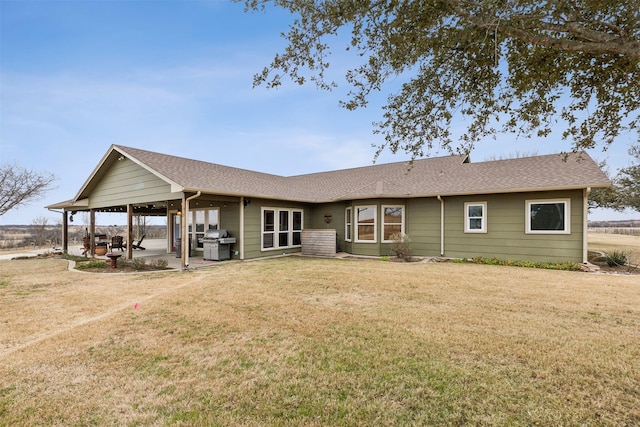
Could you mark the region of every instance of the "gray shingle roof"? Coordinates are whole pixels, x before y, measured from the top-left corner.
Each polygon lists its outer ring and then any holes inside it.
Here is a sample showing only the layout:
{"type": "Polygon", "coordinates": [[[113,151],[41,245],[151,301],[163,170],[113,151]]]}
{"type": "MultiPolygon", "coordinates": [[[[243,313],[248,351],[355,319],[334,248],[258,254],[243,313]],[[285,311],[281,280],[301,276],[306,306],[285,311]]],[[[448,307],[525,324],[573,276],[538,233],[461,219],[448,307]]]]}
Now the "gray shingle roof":
{"type": "Polygon", "coordinates": [[[223,195],[238,195],[307,202],[326,202],[352,199],[418,197],[537,191],[610,186],[610,181],[597,165],[586,153],[563,155],[557,154],[474,163],[468,162],[466,156],[448,156],[415,160],[411,166],[406,162],[400,162],[318,173],[285,177],[237,168],[122,146],[115,146],[111,148],[143,164],[161,177],[179,186],[185,191],[199,191],[223,195]]]}

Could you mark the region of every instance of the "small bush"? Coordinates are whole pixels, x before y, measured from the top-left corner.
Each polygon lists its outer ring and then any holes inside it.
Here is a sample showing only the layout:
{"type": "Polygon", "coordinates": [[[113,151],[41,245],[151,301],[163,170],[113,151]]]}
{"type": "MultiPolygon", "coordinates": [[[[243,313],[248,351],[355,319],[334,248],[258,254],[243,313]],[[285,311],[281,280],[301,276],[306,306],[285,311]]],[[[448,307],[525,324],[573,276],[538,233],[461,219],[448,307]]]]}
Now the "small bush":
{"type": "Polygon", "coordinates": [[[607,253],[605,259],[606,262],[609,267],[623,266],[627,264],[628,260],[627,255],[624,251],[620,250],[615,250],[610,253],[607,253]]]}
{"type": "Polygon", "coordinates": [[[392,241],[391,251],[395,253],[397,257],[407,261],[411,260],[411,255],[410,240],[409,236],[401,233],[395,233],[390,236],[392,241]]]}
{"type": "Polygon", "coordinates": [[[103,269],[107,267],[107,263],[103,261],[90,261],[86,262],[83,262],[76,265],[75,269],[80,270],[90,269],[95,268],[101,268],[103,269]]]}
{"type": "Polygon", "coordinates": [[[168,266],[168,261],[165,259],[155,259],[150,262],[150,266],[157,269],[166,269],[168,266]]]}

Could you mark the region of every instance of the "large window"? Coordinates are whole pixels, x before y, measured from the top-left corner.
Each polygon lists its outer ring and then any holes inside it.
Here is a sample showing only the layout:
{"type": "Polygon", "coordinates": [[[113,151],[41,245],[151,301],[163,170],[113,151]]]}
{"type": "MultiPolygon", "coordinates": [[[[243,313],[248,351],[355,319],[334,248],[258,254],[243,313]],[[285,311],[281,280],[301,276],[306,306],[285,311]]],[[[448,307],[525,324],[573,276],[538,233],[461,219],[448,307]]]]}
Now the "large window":
{"type": "Polygon", "coordinates": [[[366,243],[376,242],[377,235],[376,234],[376,206],[360,206],[355,208],[356,210],[356,233],[355,240],[358,242],[368,242],[366,243]]]}
{"type": "Polygon", "coordinates": [[[464,204],[465,214],[465,233],[486,233],[487,231],[486,221],[487,211],[487,202],[469,202],[464,204]]]}
{"type": "Polygon", "coordinates": [[[537,234],[570,234],[570,203],[569,199],[560,199],[558,200],[532,200],[526,201],[526,233],[537,234]]]}
{"type": "Polygon", "coordinates": [[[392,236],[397,233],[404,234],[404,206],[386,206],[382,205],[383,236],[382,241],[387,243],[393,241],[392,236]]]}
{"type": "Polygon", "coordinates": [[[352,227],[353,223],[352,214],[352,209],[353,208],[349,207],[345,209],[345,240],[350,242],[352,239],[352,227]]]}
{"type": "Polygon", "coordinates": [[[262,208],[262,242],[261,246],[263,250],[280,249],[301,246],[301,234],[303,226],[303,214],[302,210],[290,209],[262,208]]]}

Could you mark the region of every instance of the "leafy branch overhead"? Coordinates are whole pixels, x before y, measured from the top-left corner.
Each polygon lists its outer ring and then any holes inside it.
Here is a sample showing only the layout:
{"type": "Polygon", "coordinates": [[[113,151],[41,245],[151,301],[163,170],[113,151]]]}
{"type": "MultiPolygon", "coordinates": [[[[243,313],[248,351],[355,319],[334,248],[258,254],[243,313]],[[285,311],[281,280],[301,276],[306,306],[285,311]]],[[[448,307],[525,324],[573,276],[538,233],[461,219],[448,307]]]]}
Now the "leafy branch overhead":
{"type": "Polygon", "coordinates": [[[562,127],[563,138],[571,141],[574,151],[599,146],[604,150],[622,132],[638,129],[640,118],[640,12],[637,0],[604,1],[600,0],[350,0],[309,1],[305,0],[245,0],[246,10],[263,10],[270,3],[289,10],[296,18],[284,36],[289,44],[254,80],[254,85],[279,86],[287,76],[300,85],[311,82],[328,91],[337,85],[326,77],[330,65],[331,37],[336,44],[344,40],[344,48],[355,55],[359,63],[345,73],[351,91],[342,104],[347,110],[366,106],[373,92],[382,91],[384,84],[401,79],[403,87],[390,95],[381,120],[375,124],[375,132],[383,134],[385,142],[378,146],[378,154],[386,148],[395,153],[401,150],[419,158],[436,146],[467,153],[482,138],[505,131],[528,137],[549,135],[554,128],[562,127]],[[454,117],[462,117],[468,125],[463,135],[454,141],[451,128],[454,117]],[[340,37],[346,30],[351,34],[346,40],[340,37]]]}

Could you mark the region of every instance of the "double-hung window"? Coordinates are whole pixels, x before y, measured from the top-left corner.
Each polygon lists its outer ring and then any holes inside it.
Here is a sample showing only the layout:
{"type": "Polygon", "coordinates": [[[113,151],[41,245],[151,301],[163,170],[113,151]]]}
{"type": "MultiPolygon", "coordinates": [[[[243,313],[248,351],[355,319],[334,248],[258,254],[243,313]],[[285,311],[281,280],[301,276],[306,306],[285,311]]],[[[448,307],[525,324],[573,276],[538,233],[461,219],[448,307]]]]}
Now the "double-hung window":
{"type": "Polygon", "coordinates": [[[468,202],[464,204],[465,222],[465,233],[487,233],[487,202],[468,202]]]}
{"type": "Polygon", "coordinates": [[[557,199],[555,200],[526,200],[526,233],[531,234],[570,234],[570,199],[557,199]]]}
{"type": "Polygon", "coordinates": [[[301,236],[303,225],[303,214],[302,210],[292,209],[262,208],[262,218],[261,249],[266,250],[288,248],[301,246],[301,236]]]}
{"type": "Polygon", "coordinates": [[[352,228],[353,224],[352,213],[352,209],[351,207],[347,207],[345,211],[345,240],[350,242],[351,240],[352,242],[352,228]]]}
{"type": "Polygon", "coordinates": [[[356,224],[355,231],[356,233],[355,238],[356,242],[362,242],[369,243],[376,242],[377,237],[376,230],[376,214],[377,206],[357,206],[355,209],[355,216],[356,224]]]}
{"type": "Polygon", "coordinates": [[[383,234],[382,241],[388,243],[394,240],[392,236],[395,234],[404,235],[404,206],[399,206],[383,205],[381,210],[382,214],[382,222],[383,234]]]}

